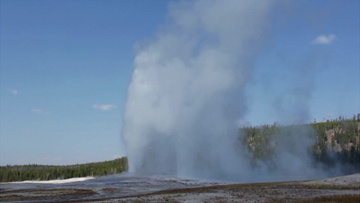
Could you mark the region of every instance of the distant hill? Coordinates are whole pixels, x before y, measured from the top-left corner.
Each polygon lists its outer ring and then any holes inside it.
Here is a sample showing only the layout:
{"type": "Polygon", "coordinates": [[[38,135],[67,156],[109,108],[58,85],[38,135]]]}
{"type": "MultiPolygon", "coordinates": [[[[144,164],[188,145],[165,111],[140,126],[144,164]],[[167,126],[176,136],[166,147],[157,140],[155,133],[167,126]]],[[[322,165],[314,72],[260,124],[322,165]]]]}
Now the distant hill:
{"type": "Polygon", "coordinates": [[[0,182],[24,181],[27,180],[44,180],[65,179],[77,177],[96,176],[100,176],[112,174],[119,173],[123,172],[127,170],[127,158],[123,157],[115,160],[101,162],[81,164],[71,165],[65,166],[43,165],[28,165],[0,166],[0,182]]]}
{"type": "Polygon", "coordinates": [[[318,163],[322,163],[325,167],[329,169],[337,167],[342,172],[346,174],[360,172],[360,114],[358,114],[351,119],[348,119],[340,117],[334,120],[329,120],[325,122],[315,122],[310,124],[286,126],[279,126],[276,124],[251,127],[244,127],[239,130],[239,138],[244,146],[249,151],[251,156],[250,159],[254,164],[258,160],[270,160],[275,158],[275,152],[279,146],[278,147],[277,142],[282,135],[283,137],[295,132],[298,140],[303,139],[305,135],[314,139],[313,143],[309,152],[312,156],[314,160],[314,164],[318,163]]]}

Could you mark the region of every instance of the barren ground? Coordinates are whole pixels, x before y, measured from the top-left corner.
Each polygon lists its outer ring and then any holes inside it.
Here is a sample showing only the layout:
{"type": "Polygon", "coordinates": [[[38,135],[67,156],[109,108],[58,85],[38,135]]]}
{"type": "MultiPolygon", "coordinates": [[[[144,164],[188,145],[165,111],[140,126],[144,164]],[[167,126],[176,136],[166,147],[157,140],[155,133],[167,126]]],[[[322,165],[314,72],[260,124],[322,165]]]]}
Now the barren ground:
{"type": "Polygon", "coordinates": [[[222,185],[197,188],[161,191],[150,194],[140,195],[133,197],[118,199],[117,202],[127,202],[131,201],[138,202],[360,202],[360,174],[355,174],[346,176],[310,181],[279,182],[259,183],[222,185]]]}
{"type": "MultiPolygon", "coordinates": [[[[275,182],[261,183],[238,184],[220,185],[203,187],[166,190],[145,194],[121,197],[121,193],[118,197],[105,198],[91,198],[96,192],[90,189],[79,189],[75,188],[71,189],[67,188],[61,189],[45,189],[11,190],[11,191],[0,189],[0,202],[22,201],[29,202],[59,202],[63,201],[80,202],[169,202],[360,202],[360,174],[353,174],[353,175],[309,181],[275,182]]],[[[118,192],[116,188],[104,188],[104,193],[114,193],[118,192]]]]}

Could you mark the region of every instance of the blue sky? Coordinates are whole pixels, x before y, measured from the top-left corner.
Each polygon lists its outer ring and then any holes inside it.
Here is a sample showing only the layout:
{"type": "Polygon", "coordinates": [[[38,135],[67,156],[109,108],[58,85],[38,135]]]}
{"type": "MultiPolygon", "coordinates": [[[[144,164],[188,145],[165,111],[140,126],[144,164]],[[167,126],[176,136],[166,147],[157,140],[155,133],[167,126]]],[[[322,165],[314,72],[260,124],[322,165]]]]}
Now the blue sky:
{"type": "MultiPolygon", "coordinates": [[[[158,29],[167,21],[167,13],[169,1],[148,1],[144,0],[104,1],[81,0],[75,1],[1,0],[0,39],[1,56],[0,61],[1,74],[0,103],[0,165],[11,164],[68,164],[107,160],[127,154],[121,139],[123,105],[126,101],[126,91],[131,78],[134,45],[145,40],[154,38],[158,29]]],[[[305,2],[301,1],[279,6],[271,17],[263,48],[256,61],[246,93],[248,112],[241,122],[256,125],[275,122],[291,123],[297,111],[289,103],[301,104],[307,111],[302,121],[322,120],[329,117],[335,118],[340,115],[349,117],[360,112],[360,43],[359,0],[341,1],[319,1],[305,2]],[[280,108],[277,103],[285,103],[280,108]]]]}

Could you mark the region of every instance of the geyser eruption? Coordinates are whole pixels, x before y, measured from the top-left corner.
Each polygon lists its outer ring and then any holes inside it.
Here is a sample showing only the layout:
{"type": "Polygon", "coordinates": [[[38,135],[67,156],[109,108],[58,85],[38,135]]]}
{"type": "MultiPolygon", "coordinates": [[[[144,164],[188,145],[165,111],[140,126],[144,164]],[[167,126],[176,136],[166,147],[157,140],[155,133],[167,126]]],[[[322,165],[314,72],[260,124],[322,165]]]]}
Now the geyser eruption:
{"type": "MultiPolygon", "coordinates": [[[[272,5],[272,1],[239,1],[235,0],[221,1],[212,0],[208,1],[196,1],[177,3],[170,6],[169,21],[159,32],[155,40],[145,43],[141,46],[137,47],[132,78],[128,91],[128,95],[124,113],[123,138],[126,146],[130,172],[141,173],[163,173],[183,176],[233,180],[246,180],[258,178],[266,179],[269,169],[265,167],[253,169],[244,155],[245,151],[239,145],[236,121],[243,117],[246,109],[244,105],[244,88],[248,81],[249,75],[266,27],[267,17],[272,5]]],[[[309,160],[300,158],[295,159],[304,163],[309,160]]],[[[285,168],[290,163],[284,163],[285,168]]]]}

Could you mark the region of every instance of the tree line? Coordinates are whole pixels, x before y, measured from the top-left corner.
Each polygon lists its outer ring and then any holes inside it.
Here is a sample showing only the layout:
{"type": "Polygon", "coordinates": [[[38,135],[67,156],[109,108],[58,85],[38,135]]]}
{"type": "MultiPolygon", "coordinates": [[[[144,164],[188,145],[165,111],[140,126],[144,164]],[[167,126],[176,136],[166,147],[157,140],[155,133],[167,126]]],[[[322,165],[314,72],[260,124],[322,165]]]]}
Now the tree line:
{"type": "Polygon", "coordinates": [[[349,119],[342,117],[324,122],[315,122],[310,124],[283,126],[279,126],[278,124],[257,126],[244,127],[239,130],[239,137],[240,141],[247,151],[250,152],[250,162],[256,165],[257,160],[268,161],[272,159],[276,159],[276,149],[279,147],[278,142],[282,137],[291,136],[291,134],[296,134],[295,139],[303,140],[303,136],[308,136],[314,141],[308,150],[308,152],[314,160],[314,164],[322,163],[324,167],[330,169],[336,167],[346,174],[355,173],[359,173],[360,171],[360,119],[360,113],[355,116],[354,114],[353,118],[349,119]]]}
{"type": "Polygon", "coordinates": [[[123,157],[114,160],[101,162],[81,164],[71,165],[65,166],[43,165],[14,165],[0,166],[0,182],[24,181],[27,180],[44,180],[65,179],[77,177],[96,176],[101,176],[123,172],[127,170],[127,158],[123,157]]]}

